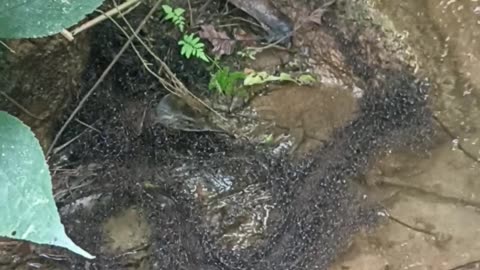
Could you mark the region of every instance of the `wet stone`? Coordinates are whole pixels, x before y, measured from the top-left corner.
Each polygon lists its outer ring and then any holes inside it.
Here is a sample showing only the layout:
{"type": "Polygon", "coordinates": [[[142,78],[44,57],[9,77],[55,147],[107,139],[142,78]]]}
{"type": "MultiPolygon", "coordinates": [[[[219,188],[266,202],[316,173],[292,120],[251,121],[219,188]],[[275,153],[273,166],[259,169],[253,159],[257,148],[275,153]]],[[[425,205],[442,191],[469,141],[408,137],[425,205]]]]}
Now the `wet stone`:
{"type": "Polygon", "coordinates": [[[285,86],[274,89],[265,95],[259,96],[252,101],[252,107],[257,113],[260,119],[270,124],[261,126],[260,129],[264,128],[264,133],[271,133],[276,137],[280,136],[285,133],[297,135],[293,137],[293,147],[299,152],[308,152],[323,145],[323,143],[329,140],[334,130],[346,126],[358,115],[359,109],[358,99],[354,95],[352,90],[339,87],[316,86],[314,87],[292,86],[285,86]]]}
{"type": "Polygon", "coordinates": [[[113,254],[120,254],[140,247],[148,243],[150,234],[150,229],[148,224],[143,215],[139,211],[138,209],[132,208],[128,208],[114,216],[110,217],[103,225],[103,229],[105,234],[105,241],[102,247],[102,252],[113,254]]]}

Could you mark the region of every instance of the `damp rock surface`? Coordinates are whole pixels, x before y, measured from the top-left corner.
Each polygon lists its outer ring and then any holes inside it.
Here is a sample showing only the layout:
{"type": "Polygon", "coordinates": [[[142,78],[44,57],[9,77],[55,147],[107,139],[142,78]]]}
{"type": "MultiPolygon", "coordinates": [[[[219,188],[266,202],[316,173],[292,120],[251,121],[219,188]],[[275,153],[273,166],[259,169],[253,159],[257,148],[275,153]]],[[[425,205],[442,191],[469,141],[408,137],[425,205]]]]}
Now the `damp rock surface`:
{"type": "Polygon", "coordinates": [[[303,153],[316,149],[331,138],[335,130],[347,125],[357,117],[359,112],[359,104],[352,91],[348,89],[329,87],[311,87],[291,86],[289,87],[280,87],[273,89],[267,94],[257,97],[252,102],[252,108],[256,111],[259,118],[270,123],[272,127],[271,130],[276,138],[283,133],[289,134],[294,133],[294,144],[297,148],[296,150],[303,153]]]}
{"type": "MultiPolygon", "coordinates": [[[[310,87],[284,85],[270,88],[253,100],[251,109],[257,112],[252,127],[264,128],[263,132],[298,134],[297,145],[304,156],[292,156],[286,151],[275,151],[268,145],[213,132],[187,132],[158,125],[144,125],[148,113],[168,93],[144,68],[134,51],[127,50],[77,116],[81,122],[75,121],[64,134],[63,143],[82,134],[51,158],[56,198],[61,210],[86,198],[96,198],[86,207],[62,213],[62,220],[73,239],[98,257],[93,262],[56,250],[39,248],[19,262],[18,270],[32,265],[52,269],[199,269],[203,270],[272,269],[320,269],[368,266],[405,266],[394,256],[415,251],[419,244],[428,251],[429,258],[446,254],[433,249],[433,245],[441,248],[466,238],[451,228],[462,223],[440,224],[436,212],[464,219],[473,211],[463,208],[454,213],[455,206],[442,207],[442,203],[417,197],[417,193],[439,192],[442,196],[456,196],[459,201],[476,202],[461,186],[476,188],[475,183],[468,179],[450,193],[451,184],[432,182],[428,175],[441,164],[464,169],[473,164],[461,161],[446,163],[429,159],[428,154],[441,155],[429,148],[440,141],[447,147],[450,140],[433,136],[440,130],[432,117],[431,84],[415,70],[422,62],[415,62],[400,37],[374,24],[370,17],[376,15],[364,1],[339,1],[325,10],[317,23],[302,25],[292,39],[293,53],[280,64],[293,70],[308,71],[318,78],[318,83],[310,87]],[[411,232],[386,218],[385,210],[395,216],[411,214],[417,203],[423,207],[413,216],[407,216],[405,221],[432,234],[411,232]],[[420,162],[411,162],[409,158],[389,156],[399,150],[425,153],[420,162]],[[400,245],[409,239],[414,239],[410,250],[400,245]],[[409,192],[395,190],[402,184],[409,192]],[[263,122],[270,122],[272,130],[268,130],[263,122]],[[372,231],[380,236],[367,235],[372,231]],[[430,236],[447,236],[434,239],[430,236]],[[404,253],[394,253],[403,248],[404,253]]],[[[157,19],[150,20],[144,37],[190,89],[200,96],[207,97],[208,70],[197,62],[180,59],[176,39],[165,35],[169,29],[157,19]]],[[[92,29],[88,64],[82,72],[81,88],[75,102],[90,89],[125,41],[114,26],[107,22],[92,29]]],[[[275,2],[276,8],[298,23],[329,1],[284,1],[275,2]]],[[[144,16],[146,7],[142,6],[127,16],[136,25],[144,16]]],[[[230,112],[226,122],[251,117],[230,112]]],[[[0,262],[8,266],[19,260],[7,255],[0,262]]],[[[65,117],[77,107],[76,102],[67,105],[65,117]]],[[[474,234],[471,226],[465,226],[467,232],[474,234]]],[[[141,48],[140,53],[148,58],[148,54],[141,48]]]]}

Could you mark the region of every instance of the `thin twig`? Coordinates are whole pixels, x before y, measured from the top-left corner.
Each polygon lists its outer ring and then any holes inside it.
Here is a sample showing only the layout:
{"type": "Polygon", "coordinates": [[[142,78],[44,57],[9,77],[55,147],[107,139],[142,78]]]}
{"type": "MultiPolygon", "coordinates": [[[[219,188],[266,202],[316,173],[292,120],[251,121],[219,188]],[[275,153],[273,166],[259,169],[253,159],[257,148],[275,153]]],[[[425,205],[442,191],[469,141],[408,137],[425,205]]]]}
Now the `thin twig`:
{"type": "Polygon", "coordinates": [[[197,19],[194,21],[198,21],[198,19],[205,10],[207,7],[212,1],[213,0],[207,0],[198,10],[198,12],[197,10],[198,15],[197,19]]]}
{"type": "Polygon", "coordinates": [[[468,269],[473,269],[469,267],[471,266],[475,266],[474,265],[478,266],[480,264],[480,260],[474,260],[476,261],[471,261],[461,265],[448,269],[449,270],[459,270],[463,269],[467,270],[468,269]]]}
{"type": "Polygon", "coordinates": [[[93,126],[86,123],[82,121],[77,118],[76,117],[75,121],[84,126],[88,128],[101,134],[102,134],[102,132],[96,128],[93,127],[93,126]]]}
{"type": "Polygon", "coordinates": [[[70,42],[74,40],[73,34],[69,31],[65,29],[64,29],[59,33],[63,36],[69,41],[70,41],[70,42]]]}
{"type": "MultiPolygon", "coordinates": [[[[434,115],[433,118],[447,135],[453,140],[458,140],[458,137],[441,121],[438,117],[434,115]]],[[[458,141],[457,148],[461,151],[469,158],[475,162],[478,163],[480,163],[480,157],[478,157],[471,153],[466,149],[463,146],[460,141],[458,141]]]]}
{"type": "Polygon", "coordinates": [[[124,257],[130,255],[134,255],[141,251],[148,249],[150,246],[151,245],[147,243],[136,247],[134,247],[130,249],[125,252],[114,257],[116,259],[122,257],[124,257]]]}
{"type": "MultiPolygon", "coordinates": [[[[117,62],[133,40],[133,36],[127,40],[127,41],[104,71],[96,82],[79,103],[78,105],[56,135],[47,152],[46,155],[48,157],[66,128],[68,125],[74,118],[88,99],[98,87],[116,63],[117,62]]],[[[139,33],[146,23],[150,17],[151,17],[162,1],[163,0],[158,0],[145,17],[135,31],[135,33],[139,33]]]]}
{"type": "MultiPolygon", "coordinates": [[[[191,97],[202,105],[209,110],[215,114],[224,121],[228,120],[218,112],[212,108],[201,99],[196,96],[186,88],[184,84],[178,79],[165,62],[160,59],[151,49],[138,35],[133,29],[125,17],[122,16],[123,19],[132,32],[134,37],[137,39],[152,57],[159,62],[162,68],[168,76],[172,83],[168,83],[168,87],[163,84],[162,81],[165,82],[165,79],[159,79],[160,81],[166,88],[174,86],[169,92],[171,92],[179,96],[183,95],[187,95],[191,97]],[[179,93],[176,91],[178,89],[179,93]]],[[[158,80],[159,76],[155,76],[158,80]]],[[[124,29],[120,27],[121,31],[124,29]]],[[[153,74],[153,70],[151,73],[153,74]]]]}
{"type": "Polygon", "coordinates": [[[63,196],[64,195],[78,189],[89,185],[93,183],[94,181],[94,179],[92,179],[87,181],[86,182],[84,178],[79,184],[72,187],[67,187],[66,189],[58,190],[54,195],[55,201],[59,201],[63,196]],[[80,183],[83,181],[85,181],[84,183],[80,183]]]}
{"type": "Polygon", "coordinates": [[[133,5],[138,5],[140,2],[140,0],[128,0],[123,3],[111,9],[103,14],[98,16],[93,19],[86,22],[73,30],[71,34],[76,35],[85,30],[90,28],[99,23],[109,18],[106,16],[112,16],[119,13],[119,12],[128,8],[132,6],[133,5]]]}
{"type": "MultiPolygon", "coordinates": [[[[147,62],[142,56],[135,45],[132,42],[130,45],[131,47],[134,51],[139,59],[142,63],[142,64],[149,73],[159,80],[166,90],[175,95],[180,96],[180,94],[175,91],[176,87],[170,82],[161,77],[150,68],[152,64],[147,62]]],[[[131,38],[131,35],[128,34],[125,29],[123,29],[119,23],[114,19],[111,17],[107,15],[113,24],[124,34],[127,39],[131,38]]],[[[127,22],[125,23],[131,26],[128,21],[124,21],[127,22]]]]}
{"type": "Polygon", "coordinates": [[[231,20],[238,20],[249,24],[259,28],[262,28],[262,26],[258,23],[254,21],[253,21],[249,18],[238,17],[236,16],[231,16],[231,20]]]}
{"type": "Polygon", "coordinates": [[[76,118],[75,121],[88,128],[86,129],[85,129],[80,133],[76,136],[65,143],[53,149],[52,154],[55,154],[59,152],[78,139],[88,130],[93,130],[101,134],[102,134],[101,131],[93,127],[92,125],[94,125],[98,120],[96,121],[91,125],[88,124],[76,118]]]}
{"type": "MultiPolygon", "coordinates": [[[[151,63],[148,63],[142,56],[136,47],[132,42],[130,45],[142,63],[142,64],[148,72],[160,81],[165,88],[166,90],[175,95],[180,96],[178,95],[180,94],[175,91],[176,87],[170,82],[166,81],[165,79],[161,77],[150,68],[151,63]]],[[[131,38],[131,37],[120,25],[116,20],[111,17],[109,18],[127,38],[131,38]]],[[[133,29],[129,23],[125,18],[123,18],[125,22],[133,32],[133,29]]]]}
{"type": "MultiPolygon", "coordinates": [[[[164,81],[167,85],[165,85],[168,91],[178,96],[184,93],[177,93],[176,89],[182,92],[182,87],[176,87],[171,83],[178,84],[177,81],[179,82],[169,68],[148,46],[139,36],[134,33],[133,28],[126,18],[123,15],[122,18],[125,23],[132,32],[132,34],[142,45],[154,58],[162,64],[161,66],[162,70],[165,69],[167,74],[170,75],[170,72],[173,76],[171,78],[172,82],[168,82],[156,74],[148,67],[149,63],[145,60],[143,58],[134,45],[132,47],[135,51],[146,68],[149,71],[157,78],[164,84],[164,81]]],[[[127,38],[132,37],[112,18],[110,18],[114,23],[122,32],[127,38]]],[[[187,92],[188,90],[185,88],[187,92]]]]}
{"type": "Polygon", "coordinates": [[[425,196],[430,197],[443,202],[448,203],[459,205],[465,207],[473,208],[477,211],[480,211],[480,203],[473,200],[465,199],[438,193],[418,186],[402,183],[396,181],[392,181],[382,180],[376,183],[378,186],[391,187],[399,190],[403,190],[410,193],[411,192],[425,196]]]}
{"type": "Polygon", "coordinates": [[[16,52],[4,42],[0,40],[0,45],[4,46],[4,47],[10,51],[11,53],[16,54],[16,52]]]}
{"type": "Polygon", "coordinates": [[[141,0],[138,1],[138,2],[123,12],[121,13],[125,14],[128,14],[135,9],[142,3],[141,0]]]}
{"type": "Polygon", "coordinates": [[[193,19],[192,9],[190,0],[187,0],[189,11],[190,27],[193,27],[194,24],[193,19]]]}
{"type": "Polygon", "coordinates": [[[423,229],[421,228],[415,227],[404,222],[395,217],[391,216],[391,214],[385,211],[381,211],[382,215],[395,222],[414,231],[415,231],[429,235],[436,237],[438,235],[428,230],[423,229]]]}
{"type": "Polygon", "coordinates": [[[52,154],[55,154],[59,152],[78,139],[89,129],[84,129],[83,131],[76,136],[65,143],[57,147],[56,147],[52,150],[52,154]]]}
{"type": "Polygon", "coordinates": [[[32,113],[27,109],[19,103],[16,101],[3,91],[0,91],[0,94],[3,96],[10,102],[16,106],[26,114],[31,117],[38,120],[44,120],[44,118],[37,117],[37,116],[32,113]]]}

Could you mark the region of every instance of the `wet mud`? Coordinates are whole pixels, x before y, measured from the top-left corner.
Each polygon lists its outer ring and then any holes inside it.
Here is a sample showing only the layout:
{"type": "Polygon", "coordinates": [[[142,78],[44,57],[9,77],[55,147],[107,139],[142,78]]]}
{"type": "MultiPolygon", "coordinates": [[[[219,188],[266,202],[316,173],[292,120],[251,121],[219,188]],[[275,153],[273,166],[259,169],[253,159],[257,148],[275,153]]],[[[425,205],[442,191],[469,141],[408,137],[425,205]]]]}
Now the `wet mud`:
{"type": "MultiPolygon", "coordinates": [[[[133,140],[117,112],[128,95],[142,101],[151,100],[156,89],[133,91],[127,87],[136,79],[124,80],[131,72],[126,65],[114,71],[106,86],[85,109],[82,118],[86,120],[102,119],[103,134],[92,135],[77,142],[73,159],[103,164],[105,169],[98,171],[95,179],[105,179],[103,193],[114,187],[112,198],[120,198],[128,205],[141,205],[146,209],[152,235],[147,263],[153,269],[325,269],[342,249],[346,247],[352,234],[375,223],[378,207],[362,200],[361,195],[351,185],[353,179],[365,172],[371,162],[384,152],[396,147],[411,147],[430,134],[430,114],[427,100],[428,84],[413,76],[407,67],[400,69],[383,67],[380,58],[376,64],[362,50],[364,44],[352,37],[343,36],[332,26],[330,32],[339,53],[345,56],[345,64],[365,93],[358,103],[358,115],[336,129],[328,142],[299,164],[285,157],[274,156],[245,142],[234,142],[230,138],[217,134],[192,134],[173,131],[157,126],[148,129],[139,137],[133,140]],[[251,185],[260,185],[259,190],[269,194],[264,205],[271,205],[263,234],[243,246],[220,237],[226,233],[225,225],[238,226],[246,217],[238,217],[238,213],[226,213],[220,217],[225,220],[214,222],[205,220],[204,209],[199,202],[204,195],[203,186],[196,186],[193,194],[184,181],[194,172],[204,175],[226,175],[236,180],[225,192],[234,193],[251,185]],[[151,186],[149,192],[144,184],[148,182],[151,186]]],[[[83,223],[78,224],[79,218],[67,217],[71,235],[77,235],[76,240],[94,253],[101,254],[97,244],[98,238],[84,237],[77,230],[91,228],[89,235],[102,235],[93,221],[100,222],[99,216],[115,213],[105,209],[99,212],[88,212],[81,215],[83,223]]],[[[100,256],[96,263],[112,268],[127,267],[121,259],[113,259],[108,256],[100,256]]],[[[84,267],[85,261],[79,260],[74,265],[79,268],[84,267]]],[[[103,50],[93,51],[97,54],[104,54],[103,50]]],[[[262,218],[268,214],[259,212],[262,218]]]]}
{"type": "MultiPolygon", "coordinates": [[[[368,197],[355,181],[366,173],[375,161],[394,149],[422,149],[428,146],[433,133],[432,116],[429,106],[429,83],[415,75],[411,67],[394,56],[377,38],[380,34],[368,28],[343,19],[341,12],[326,12],[323,17],[324,24],[312,28],[314,38],[303,37],[293,41],[294,46],[323,45],[312,51],[315,56],[326,64],[324,71],[332,76],[353,96],[353,89],[362,89],[362,97],[340,99],[336,106],[318,106],[318,111],[308,112],[340,117],[333,123],[308,113],[307,121],[330,126],[319,144],[304,156],[294,158],[285,152],[272,152],[270,148],[222,134],[207,132],[192,133],[169,129],[160,125],[138,125],[144,114],[143,108],[152,110],[167,93],[156,80],[147,74],[132,50],[127,52],[78,115],[82,122],[93,123],[95,130],[74,122],[64,136],[70,138],[85,133],[51,158],[51,166],[60,172],[53,177],[58,190],[65,189],[66,183],[83,184],[82,188],[57,200],[67,231],[77,243],[98,257],[93,262],[65,254],[57,261],[40,258],[33,258],[51,269],[185,269],[208,270],[235,269],[327,269],[343,250],[348,249],[355,233],[373,228],[383,220],[378,214],[382,207],[368,197]],[[67,208],[80,199],[93,198],[87,207],[67,208]],[[69,175],[65,173],[81,166],[87,169],[82,173],[69,175]]],[[[109,22],[92,30],[89,61],[82,75],[82,94],[90,88],[125,40],[109,22]]],[[[209,72],[193,61],[184,65],[167,50],[175,40],[153,32],[154,47],[192,91],[197,91],[208,83],[206,76],[209,72]]],[[[75,97],[66,114],[75,108],[75,97]]]]}

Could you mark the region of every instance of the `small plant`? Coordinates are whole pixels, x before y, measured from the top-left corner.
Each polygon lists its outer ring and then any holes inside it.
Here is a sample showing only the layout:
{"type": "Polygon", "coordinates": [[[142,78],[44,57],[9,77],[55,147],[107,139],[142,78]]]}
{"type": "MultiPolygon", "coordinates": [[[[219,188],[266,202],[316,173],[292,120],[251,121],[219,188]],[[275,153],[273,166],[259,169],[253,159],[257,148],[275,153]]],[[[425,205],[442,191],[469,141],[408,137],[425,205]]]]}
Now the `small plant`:
{"type": "MultiPolygon", "coordinates": [[[[186,57],[188,60],[192,56],[196,58],[200,59],[206,62],[210,62],[209,57],[204,53],[205,45],[202,41],[201,43],[199,36],[198,38],[194,33],[188,34],[185,33],[182,38],[178,43],[181,47],[181,55],[186,57]]],[[[166,16],[165,19],[170,21],[182,32],[184,32],[185,24],[185,18],[183,15],[185,12],[185,10],[181,8],[173,8],[167,4],[162,6],[164,12],[166,16]]]]}
{"type": "Polygon", "coordinates": [[[185,18],[183,15],[185,11],[185,10],[181,8],[177,8],[173,9],[171,6],[167,5],[163,5],[162,8],[165,14],[166,15],[165,20],[170,20],[174,25],[178,27],[178,29],[182,32],[184,32],[185,22],[185,18]]]}
{"type": "Polygon", "coordinates": [[[230,96],[236,94],[235,90],[236,88],[237,81],[243,81],[247,76],[242,72],[230,72],[229,67],[220,67],[212,76],[209,85],[209,90],[213,91],[217,91],[219,93],[230,96]]]}
{"type": "Polygon", "coordinates": [[[203,60],[206,62],[210,62],[210,61],[208,57],[204,52],[205,44],[201,42],[199,37],[198,37],[193,33],[189,35],[185,34],[182,39],[178,43],[181,47],[181,55],[185,56],[188,60],[192,56],[203,60]]]}

